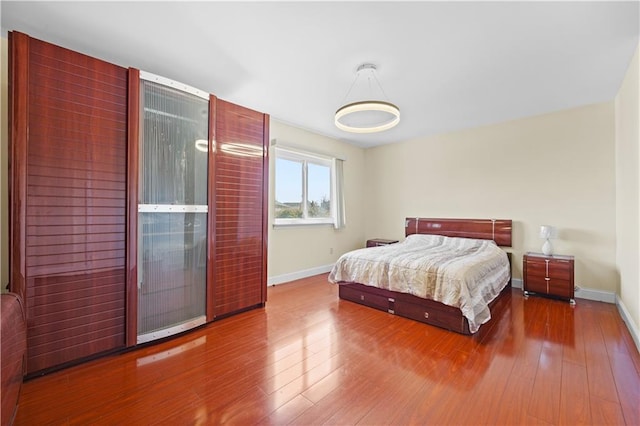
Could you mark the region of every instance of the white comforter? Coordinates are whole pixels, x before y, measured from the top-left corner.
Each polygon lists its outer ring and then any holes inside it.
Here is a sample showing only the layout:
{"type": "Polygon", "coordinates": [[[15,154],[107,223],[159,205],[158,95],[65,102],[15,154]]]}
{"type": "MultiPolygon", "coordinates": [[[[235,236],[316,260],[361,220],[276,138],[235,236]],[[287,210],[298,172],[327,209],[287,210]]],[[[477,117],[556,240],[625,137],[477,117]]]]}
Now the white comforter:
{"type": "Polygon", "coordinates": [[[453,307],[459,308],[468,320],[470,332],[475,333],[481,325],[491,318],[488,305],[506,285],[510,277],[510,267],[506,253],[497,246],[494,241],[417,234],[409,236],[401,243],[352,251],[341,256],[330,273],[329,280],[334,283],[347,282],[354,282],[431,299],[453,307]]]}

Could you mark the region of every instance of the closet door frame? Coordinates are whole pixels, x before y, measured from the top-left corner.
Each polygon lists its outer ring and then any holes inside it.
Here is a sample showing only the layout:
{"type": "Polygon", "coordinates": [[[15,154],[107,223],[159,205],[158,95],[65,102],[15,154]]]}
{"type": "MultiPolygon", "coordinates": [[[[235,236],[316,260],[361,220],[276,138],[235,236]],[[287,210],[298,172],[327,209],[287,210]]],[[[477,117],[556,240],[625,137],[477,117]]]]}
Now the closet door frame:
{"type": "Polygon", "coordinates": [[[137,278],[138,258],[138,194],[139,172],[139,149],[140,119],[140,70],[133,68],[129,68],[128,97],[128,149],[127,166],[128,170],[127,225],[126,290],[126,347],[136,346],[137,342],[137,333],[138,327],[137,323],[138,301],[137,278]]]}
{"type": "Polygon", "coordinates": [[[26,221],[27,189],[27,161],[29,102],[29,62],[30,50],[29,35],[13,31],[8,34],[10,78],[9,87],[9,157],[10,161],[8,175],[10,180],[9,187],[9,216],[11,249],[9,253],[10,277],[10,290],[20,296],[22,300],[26,302],[26,221]]]}
{"type": "Polygon", "coordinates": [[[264,151],[263,160],[263,196],[262,223],[263,227],[262,234],[262,243],[263,247],[262,256],[263,265],[262,270],[262,285],[261,289],[262,293],[262,306],[266,305],[267,297],[267,288],[268,276],[267,272],[268,262],[268,220],[270,207],[269,204],[269,153],[270,141],[269,137],[270,133],[270,115],[266,114],[263,114],[263,147],[264,151]]]}
{"type": "Polygon", "coordinates": [[[216,227],[216,213],[215,209],[216,191],[215,178],[216,166],[215,161],[216,139],[216,124],[217,98],[211,94],[209,100],[209,132],[208,169],[208,224],[207,247],[207,270],[206,275],[207,279],[206,294],[206,314],[207,322],[212,322],[215,316],[214,291],[214,251],[216,240],[215,225],[216,227]]]}

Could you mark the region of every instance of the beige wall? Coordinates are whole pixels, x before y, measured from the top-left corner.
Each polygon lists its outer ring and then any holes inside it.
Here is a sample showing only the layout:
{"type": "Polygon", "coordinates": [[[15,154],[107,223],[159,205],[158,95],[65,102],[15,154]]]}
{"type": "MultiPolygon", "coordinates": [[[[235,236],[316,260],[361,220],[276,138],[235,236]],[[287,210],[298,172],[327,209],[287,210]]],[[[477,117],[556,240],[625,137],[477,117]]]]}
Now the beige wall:
{"type": "Polygon", "coordinates": [[[619,280],[616,268],[615,245],[615,165],[614,104],[609,102],[514,121],[374,148],[366,151],[366,236],[403,238],[405,216],[512,219],[514,223],[513,243],[514,263],[513,278],[522,278],[522,254],[527,251],[540,251],[542,243],[538,236],[539,226],[546,223],[559,229],[559,239],[552,241],[557,254],[573,254],[576,258],[576,284],[585,288],[614,292],[618,291],[619,280]]]}
{"type": "Polygon", "coordinates": [[[616,243],[617,256],[616,260],[620,273],[620,300],[629,313],[630,319],[635,324],[636,336],[640,328],[640,263],[639,259],[640,247],[640,176],[639,172],[640,160],[640,131],[639,84],[640,76],[639,65],[640,45],[636,51],[615,101],[616,121],[616,216],[617,220],[616,243]]]}
{"type": "Polygon", "coordinates": [[[0,141],[0,272],[0,285],[3,292],[9,281],[8,252],[8,175],[8,69],[8,45],[7,38],[1,36],[0,41],[0,141]]]}
{"type": "MultiPolygon", "coordinates": [[[[273,227],[273,207],[270,211],[268,245],[268,276],[272,279],[303,271],[319,268],[335,263],[340,254],[364,246],[363,197],[362,191],[364,172],[364,150],[360,148],[326,137],[284,124],[272,118],[270,130],[270,139],[275,139],[277,145],[286,145],[298,147],[315,153],[326,154],[345,159],[344,168],[344,186],[346,210],[346,228],[337,231],[332,226],[324,225],[273,227]]],[[[274,206],[273,147],[271,153],[270,182],[270,206],[274,206]]]]}

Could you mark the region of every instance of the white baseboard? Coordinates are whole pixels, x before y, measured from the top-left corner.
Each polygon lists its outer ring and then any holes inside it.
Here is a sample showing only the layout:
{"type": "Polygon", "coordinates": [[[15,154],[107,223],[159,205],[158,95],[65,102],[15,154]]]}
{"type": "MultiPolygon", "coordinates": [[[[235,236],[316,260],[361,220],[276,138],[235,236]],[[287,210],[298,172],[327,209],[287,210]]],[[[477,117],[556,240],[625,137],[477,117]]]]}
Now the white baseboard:
{"type": "Polygon", "coordinates": [[[619,296],[616,295],[616,303],[618,310],[630,333],[635,343],[638,352],[640,352],[640,332],[632,319],[630,314],[622,301],[619,296]]]}
{"type": "Polygon", "coordinates": [[[609,303],[614,304],[616,303],[616,294],[612,292],[590,289],[582,288],[578,288],[575,292],[575,297],[578,298],[609,303]]]}
{"type": "MultiPolygon", "coordinates": [[[[575,297],[577,298],[604,302],[614,304],[616,303],[616,297],[617,297],[615,293],[599,290],[580,288],[575,291],[575,297]]],[[[512,278],[512,287],[523,289],[523,279],[512,278]]]]}
{"type": "Polygon", "coordinates": [[[324,273],[327,273],[331,271],[333,264],[330,264],[305,270],[269,277],[267,283],[269,286],[281,284],[300,279],[324,273]]]}

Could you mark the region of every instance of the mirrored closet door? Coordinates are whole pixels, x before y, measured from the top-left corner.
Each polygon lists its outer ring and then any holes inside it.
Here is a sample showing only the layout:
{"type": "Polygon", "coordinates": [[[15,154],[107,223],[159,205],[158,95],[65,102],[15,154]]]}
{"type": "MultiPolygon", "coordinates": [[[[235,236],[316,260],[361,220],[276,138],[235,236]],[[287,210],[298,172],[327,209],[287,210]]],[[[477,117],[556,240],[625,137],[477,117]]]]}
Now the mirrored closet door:
{"type": "Polygon", "coordinates": [[[185,85],[140,71],[140,120],[138,190],[137,337],[138,344],[175,334],[206,323],[207,220],[208,212],[207,188],[209,133],[209,95],[185,85]]]}

